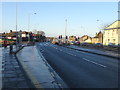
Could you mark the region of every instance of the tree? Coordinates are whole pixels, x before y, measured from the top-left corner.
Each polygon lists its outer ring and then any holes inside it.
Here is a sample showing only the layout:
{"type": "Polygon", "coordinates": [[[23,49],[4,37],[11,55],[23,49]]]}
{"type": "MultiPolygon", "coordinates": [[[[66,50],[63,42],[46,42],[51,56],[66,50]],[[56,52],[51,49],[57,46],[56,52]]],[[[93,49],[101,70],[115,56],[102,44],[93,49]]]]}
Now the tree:
{"type": "Polygon", "coordinates": [[[37,41],[43,42],[46,41],[45,32],[43,31],[37,31],[37,36],[36,37],[37,41]]]}
{"type": "Polygon", "coordinates": [[[43,31],[37,31],[37,34],[39,34],[43,36],[45,36],[45,32],[43,31]]]}

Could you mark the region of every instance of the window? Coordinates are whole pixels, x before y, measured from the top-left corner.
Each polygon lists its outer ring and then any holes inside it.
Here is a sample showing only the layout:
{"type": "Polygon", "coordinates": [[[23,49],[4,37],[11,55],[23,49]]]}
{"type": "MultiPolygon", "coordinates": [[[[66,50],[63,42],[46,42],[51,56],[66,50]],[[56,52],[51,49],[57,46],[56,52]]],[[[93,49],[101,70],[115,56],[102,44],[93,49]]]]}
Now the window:
{"type": "Polygon", "coordinates": [[[118,34],[118,28],[116,31],[116,34],[118,34]]]}
{"type": "Polygon", "coordinates": [[[116,39],[113,39],[114,43],[116,39]]]}

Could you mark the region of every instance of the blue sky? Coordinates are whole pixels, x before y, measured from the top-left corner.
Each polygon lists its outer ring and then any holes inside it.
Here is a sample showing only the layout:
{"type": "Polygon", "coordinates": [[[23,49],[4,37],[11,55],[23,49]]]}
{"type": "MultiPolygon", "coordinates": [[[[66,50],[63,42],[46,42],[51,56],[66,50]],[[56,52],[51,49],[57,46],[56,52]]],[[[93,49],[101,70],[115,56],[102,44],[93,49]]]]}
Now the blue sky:
{"type": "MultiPolygon", "coordinates": [[[[116,20],[118,19],[118,12],[117,14],[118,8],[118,3],[116,2],[18,2],[18,30],[28,30],[28,14],[30,14],[30,30],[36,29],[41,31],[41,30],[45,32],[46,34],[46,36],[53,36],[64,35],[65,29],[65,19],[67,19],[67,35],[75,35],[79,36],[86,35],[94,36],[96,32],[103,28],[104,25],[107,25],[112,23],[116,20]],[[36,13],[38,14],[33,14],[36,13]]],[[[15,30],[16,20],[16,3],[14,2],[5,2],[3,3],[2,4],[2,22],[0,28],[0,32],[7,32],[10,30],[15,30]],[[2,30],[1,28],[2,25],[2,30]]]]}

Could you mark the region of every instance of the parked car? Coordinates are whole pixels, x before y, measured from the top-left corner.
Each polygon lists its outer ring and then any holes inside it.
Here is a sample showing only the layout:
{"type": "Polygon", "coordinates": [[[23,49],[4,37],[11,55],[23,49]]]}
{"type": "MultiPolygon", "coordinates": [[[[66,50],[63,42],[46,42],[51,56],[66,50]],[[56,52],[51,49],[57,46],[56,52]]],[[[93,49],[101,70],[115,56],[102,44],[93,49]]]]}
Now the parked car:
{"type": "Polygon", "coordinates": [[[120,47],[120,44],[116,45],[119,47],[120,47]]]}
{"type": "Polygon", "coordinates": [[[119,47],[120,47],[120,44],[114,46],[119,47]]]}
{"type": "Polygon", "coordinates": [[[89,44],[86,42],[81,43],[82,46],[87,46],[89,44]]]}
{"type": "Polygon", "coordinates": [[[74,41],[70,41],[70,45],[74,45],[76,43],[74,41]]]}
{"type": "Polygon", "coordinates": [[[94,45],[99,46],[103,46],[103,44],[101,43],[97,43],[94,45]]]}
{"type": "Polygon", "coordinates": [[[116,45],[113,43],[109,43],[108,46],[114,47],[116,45]]]}

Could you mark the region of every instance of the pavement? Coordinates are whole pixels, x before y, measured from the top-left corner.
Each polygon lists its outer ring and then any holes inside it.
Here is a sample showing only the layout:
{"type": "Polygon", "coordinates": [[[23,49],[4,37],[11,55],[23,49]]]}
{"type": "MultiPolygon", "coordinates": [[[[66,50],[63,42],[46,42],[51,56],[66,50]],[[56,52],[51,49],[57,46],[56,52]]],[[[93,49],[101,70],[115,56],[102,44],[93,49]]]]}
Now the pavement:
{"type": "Polygon", "coordinates": [[[0,90],[2,89],[2,47],[0,47],[0,90]]]}
{"type": "Polygon", "coordinates": [[[66,47],[69,48],[81,51],[91,53],[100,55],[104,56],[111,57],[119,59],[120,58],[120,54],[110,51],[104,51],[95,49],[91,49],[83,48],[75,45],[71,45],[66,47]]]}
{"type": "MultiPolygon", "coordinates": [[[[9,51],[9,47],[5,48],[0,48],[1,52],[0,50],[0,59],[1,57],[0,61],[1,60],[0,62],[2,62],[2,70],[0,68],[0,71],[2,71],[2,85],[2,89],[5,90],[13,88],[27,88],[27,89],[31,87],[30,85],[32,84],[28,83],[29,81],[26,77],[26,76],[16,57],[15,54],[10,54],[9,51]],[[1,56],[2,54],[2,58],[1,56]]],[[[15,48],[14,46],[14,50],[15,52],[15,48]]],[[[1,78],[1,74],[0,72],[0,76],[1,78]]]]}
{"type": "Polygon", "coordinates": [[[32,83],[35,87],[36,88],[47,89],[52,88],[56,88],[60,89],[62,88],[66,88],[67,86],[57,74],[48,64],[45,60],[41,53],[41,52],[38,51],[36,46],[27,46],[29,47],[25,47],[16,54],[16,55],[18,59],[18,60],[26,73],[26,74],[31,81],[32,83]]]}
{"type": "MultiPolygon", "coordinates": [[[[11,54],[9,54],[9,47],[5,49],[6,48],[0,48],[0,80],[2,76],[2,79],[0,83],[0,87],[1,89],[1,85],[3,89],[12,88],[37,88],[44,89],[55,88],[60,89],[69,88],[117,88],[118,86],[118,59],[109,57],[104,57],[106,56],[99,54],[89,53],[88,54],[88,49],[83,49],[78,51],[78,49],[79,48],[71,46],[76,49],[74,49],[63,47],[57,45],[53,45],[45,42],[46,43],[38,43],[37,46],[28,46],[16,51],[15,47],[14,49],[15,53],[11,54]],[[86,52],[80,52],[84,50],[86,52]]],[[[93,50],[91,51],[89,50],[91,52],[99,52],[93,50]]]]}
{"type": "Polygon", "coordinates": [[[45,42],[43,43],[38,44],[38,48],[47,61],[51,66],[65,82],[68,86],[68,87],[73,88],[101,88],[101,90],[104,88],[118,88],[118,75],[119,77],[118,64],[119,60],[115,58],[108,57],[101,55],[99,55],[91,53],[80,51],[64,47],[56,45],[53,45],[49,43],[45,42]]]}

